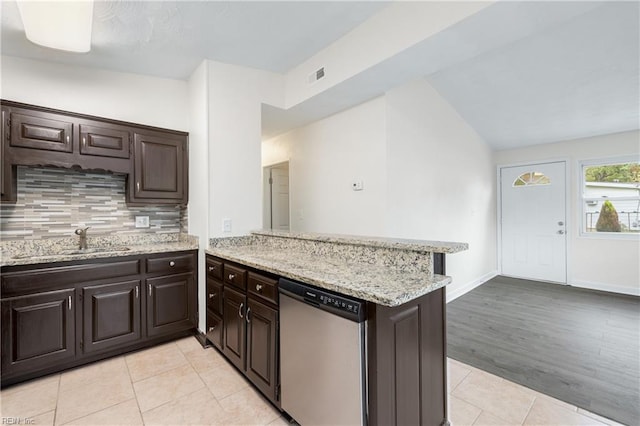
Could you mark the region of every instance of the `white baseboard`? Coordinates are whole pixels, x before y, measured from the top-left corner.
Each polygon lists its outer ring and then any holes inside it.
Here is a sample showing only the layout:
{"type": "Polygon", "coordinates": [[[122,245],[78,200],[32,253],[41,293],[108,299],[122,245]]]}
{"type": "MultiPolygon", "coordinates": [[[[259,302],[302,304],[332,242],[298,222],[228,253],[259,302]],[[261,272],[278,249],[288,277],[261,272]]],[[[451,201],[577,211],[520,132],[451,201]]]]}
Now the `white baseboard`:
{"type": "Polygon", "coordinates": [[[448,303],[463,295],[467,293],[491,279],[498,275],[497,269],[488,273],[473,281],[466,284],[459,288],[451,292],[447,291],[446,298],[446,302],[448,303]]]}
{"type": "Polygon", "coordinates": [[[636,296],[640,296],[640,287],[634,287],[636,288],[628,287],[618,286],[605,283],[593,282],[578,280],[574,280],[568,284],[575,287],[576,287],[609,292],[622,294],[636,296]]]}

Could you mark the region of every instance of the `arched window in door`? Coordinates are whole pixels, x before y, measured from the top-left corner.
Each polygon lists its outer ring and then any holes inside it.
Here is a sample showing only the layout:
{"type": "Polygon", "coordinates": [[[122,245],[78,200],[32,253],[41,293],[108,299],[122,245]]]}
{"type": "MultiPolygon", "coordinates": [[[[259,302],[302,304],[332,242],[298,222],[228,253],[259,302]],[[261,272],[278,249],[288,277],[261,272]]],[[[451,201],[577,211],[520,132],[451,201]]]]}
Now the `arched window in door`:
{"type": "Polygon", "coordinates": [[[519,187],[541,185],[549,185],[551,182],[547,176],[540,172],[534,172],[528,172],[524,173],[517,177],[513,183],[513,187],[519,187]]]}

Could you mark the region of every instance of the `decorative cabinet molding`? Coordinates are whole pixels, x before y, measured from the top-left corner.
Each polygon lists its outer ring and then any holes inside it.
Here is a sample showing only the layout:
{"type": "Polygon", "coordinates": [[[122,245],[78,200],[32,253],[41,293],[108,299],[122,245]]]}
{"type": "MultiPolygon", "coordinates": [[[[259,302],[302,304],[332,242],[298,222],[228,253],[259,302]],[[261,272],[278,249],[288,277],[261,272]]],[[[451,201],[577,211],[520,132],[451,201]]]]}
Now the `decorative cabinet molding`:
{"type": "Polygon", "coordinates": [[[16,202],[16,166],[50,166],[66,168],[80,168],[86,170],[99,170],[128,175],[127,202],[135,205],[188,204],[188,133],[156,128],[2,100],[2,171],[2,202],[16,202]]]}

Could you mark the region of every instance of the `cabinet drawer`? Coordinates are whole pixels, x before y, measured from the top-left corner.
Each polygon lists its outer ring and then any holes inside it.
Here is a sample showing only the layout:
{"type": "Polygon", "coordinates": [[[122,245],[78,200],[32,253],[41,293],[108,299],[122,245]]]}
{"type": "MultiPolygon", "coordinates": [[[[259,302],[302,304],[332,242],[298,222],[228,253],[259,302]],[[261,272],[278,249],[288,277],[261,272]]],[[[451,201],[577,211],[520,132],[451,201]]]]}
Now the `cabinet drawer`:
{"type": "Polygon", "coordinates": [[[146,259],[146,273],[162,273],[169,274],[194,270],[195,264],[194,256],[190,254],[178,254],[171,256],[166,256],[146,259]]]}
{"type": "Polygon", "coordinates": [[[242,289],[246,289],[246,280],[247,270],[234,266],[228,264],[224,264],[224,282],[234,286],[242,289]]]}
{"type": "Polygon", "coordinates": [[[207,277],[215,278],[221,280],[223,276],[223,266],[222,262],[213,259],[207,256],[206,263],[206,271],[207,277]]]}
{"type": "Polygon", "coordinates": [[[138,275],[140,271],[140,263],[139,259],[135,259],[99,264],[92,263],[59,267],[50,267],[17,272],[3,272],[1,280],[2,298],[42,291],[50,290],[57,286],[67,285],[76,283],[138,275]]]}
{"type": "Polygon", "coordinates": [[[248,277],[248,292],[252,295],[254,295],[260,298],[276,304],[278,303],[277,282],[276,280],[255,273],[249,272],[248,277]]]}
{"type": "Polygon", "coordinates": [[[223,284],[214,280],[210,278],[207,278],[207,294],[206,298],[207,308],[216,313],[222,316],[222,298],[223,284]]]}
{"type": "Polygon", "coordinates": [[[220,349],[223,349],[223,327],[222,318],[211,311],[207,310],[207,314],[206,337],[214,346],[220,349]]]}

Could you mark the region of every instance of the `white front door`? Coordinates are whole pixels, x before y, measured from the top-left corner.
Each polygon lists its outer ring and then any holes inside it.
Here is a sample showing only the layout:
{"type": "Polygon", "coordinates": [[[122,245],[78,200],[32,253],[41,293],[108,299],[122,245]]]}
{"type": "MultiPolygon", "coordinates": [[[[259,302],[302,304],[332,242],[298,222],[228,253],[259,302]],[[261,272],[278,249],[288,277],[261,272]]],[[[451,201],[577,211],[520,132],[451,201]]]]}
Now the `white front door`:
{"type": "Polygon", "coordinates": [[[501,210],[501,256],[502,274],[514,277],[562,283],[566,283],[566,185],[565,162],[546,163],[500,168],[501,210]]]}

